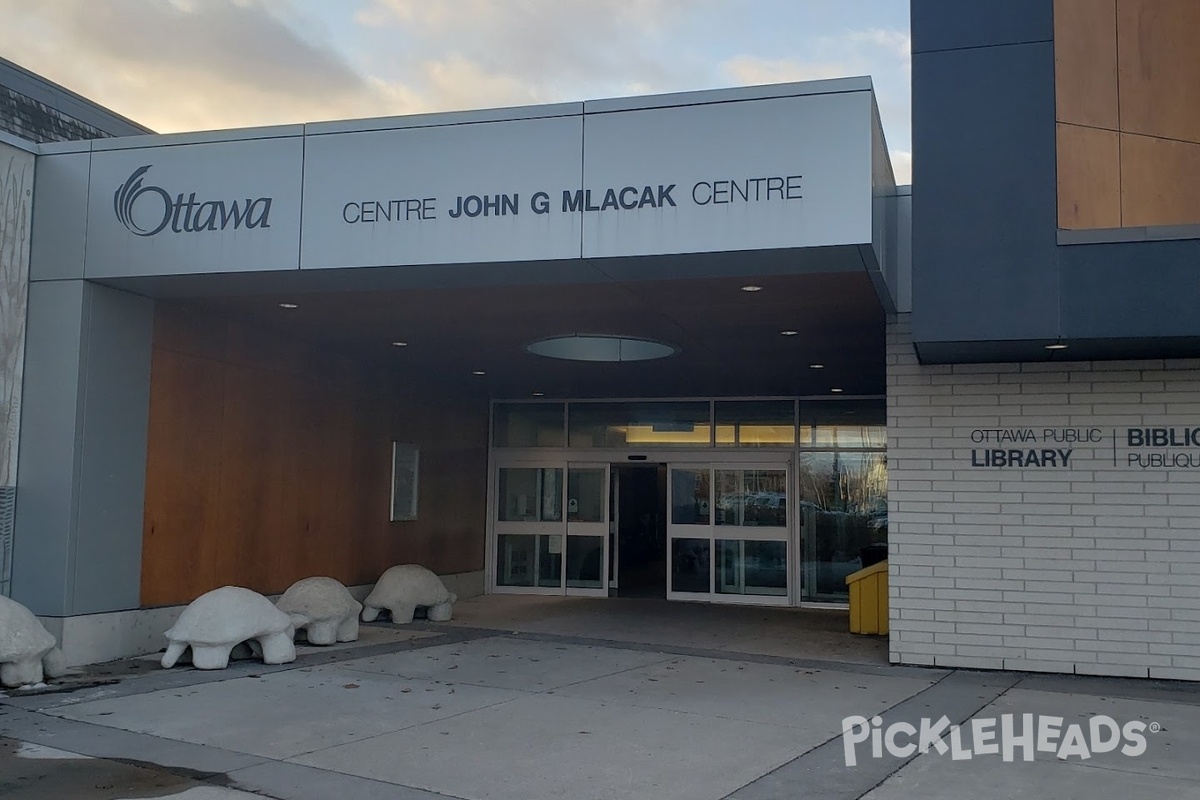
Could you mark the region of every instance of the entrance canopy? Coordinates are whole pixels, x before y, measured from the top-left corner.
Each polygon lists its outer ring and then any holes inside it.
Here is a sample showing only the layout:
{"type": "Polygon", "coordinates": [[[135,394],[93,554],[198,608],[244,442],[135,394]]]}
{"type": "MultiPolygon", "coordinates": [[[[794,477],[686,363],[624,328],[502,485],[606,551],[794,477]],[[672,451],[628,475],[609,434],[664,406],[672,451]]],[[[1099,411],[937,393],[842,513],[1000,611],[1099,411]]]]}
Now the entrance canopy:
{"type": "Polygon", "coordinates": [[[186,298],[210,310],[422,366],[489,396],[525,396],[534,391],[564,396],[775,395],[882,392],[883,313],[901,303],[903,217],[869,78],[834,80],[549,106],[47,145],[38,161],[32,279],[82,278],[158,298],[186,298]],[[535,355],[525,349],[537,339],[578,335],[635,337],[663,343],[675,351],[670,358],[640,363],[581,365],[535,355]]]}

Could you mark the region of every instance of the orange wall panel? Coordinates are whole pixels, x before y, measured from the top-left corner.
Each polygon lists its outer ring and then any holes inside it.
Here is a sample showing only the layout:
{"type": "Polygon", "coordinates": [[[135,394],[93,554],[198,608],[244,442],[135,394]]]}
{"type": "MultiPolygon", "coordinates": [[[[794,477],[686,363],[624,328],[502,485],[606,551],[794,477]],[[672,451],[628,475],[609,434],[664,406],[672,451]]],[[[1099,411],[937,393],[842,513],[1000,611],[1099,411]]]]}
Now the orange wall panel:
{"type": "Polygon", "coordinates": [[[1200,218],[1200,144],[1196,144],[1128,134],[1121,134],[1122,169],[1121,190],[1123,222],[1127,227],[1196,224],[1200,218]]]}
{"type": "Polygon", "coordinates": [[[1059,123],[1057,127],[1058,173],[1058,227],[1075,230],[1120,227],[1122,223],[1120,151],[1119,133],[1059,123]]]}
{"type": "Polygon", "coordinates": [[[1057,121],[1115,130],[1119,127],[1116,0],[1055,0],[1054,13],[1056,96],[1057,121]]]}
{"type": "Polygon", "coordinates": [[[1200,3],[1195,0],[1118,0],[1118,31],[1120,118],[1120,129],[1125,132],[1200,143],[1200,103],[1197,99],[1197,89],[1200,85],[1200,3]]]}
{"type": "Polygon", "coordinates": [[[393,384],[393,378],[321,349],[162,302],[156,317],[156,341],[153,356],[141,598],[144,606],[186,603],[210,589],[231,583],[274,594],[300,578],[327,574],[349,585],[372,582],[387,566],[415,561],[445,574],[483,569],[486,491],[487,405],[481,402],[457,404],[430,391],[417,400],[393,384]],[[421,447],[419,518],[413,522],[389,522],[392,440],[415,442],[421,447]]]}

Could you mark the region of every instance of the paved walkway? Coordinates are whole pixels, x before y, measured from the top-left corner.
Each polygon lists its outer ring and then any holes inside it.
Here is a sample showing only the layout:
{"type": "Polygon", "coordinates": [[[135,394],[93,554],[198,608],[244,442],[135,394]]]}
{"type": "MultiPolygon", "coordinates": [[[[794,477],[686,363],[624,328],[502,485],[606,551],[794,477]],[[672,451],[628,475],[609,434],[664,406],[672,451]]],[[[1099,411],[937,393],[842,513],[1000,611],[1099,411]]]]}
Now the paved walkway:
{"type": "Polygon", "coordinates": [[[267,796],[287,800],[437,800],[642,799],[681,800],[910,800],[1013,798],[1200,798],[1200,687],[1180,684],[889,667],[881,661],[881,642],[837,633],[838,615],[779,610],[709,608],[668,604],[489,598],[461,603],[454,624],[365,625],[361,642],[334,648],[301,647],[298,662],[278,667],[239,661],[225,671],[160,670],[152,657],[93,668],[56,691],[0,696],[0,795],[7,800],[109,800],[154,797],[213,800],[267,796]],[[986,720],[1003,714],[1057,716],[1063,733],[1097,714],[1154,727],[1140,756],[1111,752],[1061,760],[1043,751],[1031,762],[994,755],[960,756],[975,743],[965,730],[959,753],[872,757],[870,740],[855,746],[856,765],[847,767],[842,718],[881,715],[884,730],[898,722],[986,720]]]}

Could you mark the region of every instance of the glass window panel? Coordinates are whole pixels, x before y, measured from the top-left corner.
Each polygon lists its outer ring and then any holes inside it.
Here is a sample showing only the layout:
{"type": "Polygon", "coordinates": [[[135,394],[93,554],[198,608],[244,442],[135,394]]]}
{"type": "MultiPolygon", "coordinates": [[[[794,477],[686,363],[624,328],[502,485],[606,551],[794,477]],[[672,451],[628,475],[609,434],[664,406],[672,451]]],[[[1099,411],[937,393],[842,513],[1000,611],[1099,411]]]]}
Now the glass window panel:
{"type": "Polygon", "coordinates": [[[735,445],[747,447],[792,446],[796,438],[793,400],[777,401],[719,401],[715,402],[716,418],[716,442],[720,445],[735,445]]]}
{"type": "Polygon", "coordinates": [[[539,587],[552,588],[560,587],[562,583],[563,553],[563,535],[538,535],[538,565],[537,574],[539,587]]]}
{"type": "Polygon", "coordinates": [[[801,445],[830,448],[886,448],[886,403],[885,399],[871,400],[830,400],[803,401],[800,405],[800,430],[799,441],[801,445]]]}
{"type": "Polygon", "coordinates": [[[568,588],[603,588],[602,573],[604,538],[600,536],[567,536],[566,568],[567,572],[566,581],[568,588]]]}
{"type": "Polygon", "coordinates": [[[536,535],[522,535],[500,534],[497,538],[497,559],[496,582],[499,586],[533,587],[536,553],[536,535]]]}
{"type": "Polygon", "coordinates": [[[887,460],[883,453],[802,453],[799,460],[800,495],[797,506],[801,519],[802,531],[805,599],[813,600],[847,601],[849,594],[843,578],[861,567],[887,539],[887,460]]]}
{"type": "Polygon", "coordinates": [[[493,442],[495,447],[561,447],[565,446],[564,429],[564,415],[565,405],[561,403],[516,403],[510,404],[499,404],[494,407],[493,428],[493,442]]]}
{"type": "Polygon", "coordinates": [[[718,559],[716,593],[769,596],[787,596],[787,544],[781,541],[717,540],[718,559]]]}
{"type": "Polygon", "coordinates": [[[710,543],[709,539],[687,538],[671,539],[671,592],[710,593],[710,543]]]}
{"type": "Polygon", "coordinates": [[[496,582],[498,586],[557,588],[561,586],[562,566],[562,535],[500,534],[497,538],[497,559],[496,582]]]}
{"type": "Polygon", "coordinates": [[[499,473],[499,487],[498,520],[505,521],[549,522],[562,520],[562,468],[500,468],[499,473]]]}
{"type": "Polygon", "coordinates": [[[603,506],[605,477],[605,469],[572,469],[568,468],[568,504],[567,513],[569,522],[604,522],[603,506]]]}
{"type": "Polygon", "coordinates": [[[571,403],[569,417],[569,447],[620,447],[650,445],[682,445],[709,446],[711,438],[709,403],[705,401],[678,402],[571,403]]]}
{"type": "Polygon", "coordinates": [[[710,482],[709,469],[673,469],[671,473],[672,487],[672,509],[671,522],[676,525],[685,524],[706,525],[710,523],[710,482]]]}
{"type": "Polygon", "coordinates": [[[716,524],[726,526],[752,526],[787,527],[787,474],[785,470],[715,470],[716,500],[716,524]]]}

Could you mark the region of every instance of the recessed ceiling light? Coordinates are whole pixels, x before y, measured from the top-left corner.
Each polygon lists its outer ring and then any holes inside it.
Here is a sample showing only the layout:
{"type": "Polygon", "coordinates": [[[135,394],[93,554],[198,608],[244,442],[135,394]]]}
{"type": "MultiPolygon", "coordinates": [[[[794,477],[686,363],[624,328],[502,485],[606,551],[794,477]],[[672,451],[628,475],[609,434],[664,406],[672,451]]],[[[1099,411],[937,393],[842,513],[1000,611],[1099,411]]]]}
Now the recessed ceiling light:
{"type": "Polygon", "coordinates": [[[844,390],[841,388],[831,388],[830,392],[835,393],[842,393],[844,390]]]}
{"type": "Polygon", "coordinates": [[[1050,350],[1063,350],[1068,349],[1068,345],[1060,342],[1049,344],[1044,346],[1045,349],[1050,350]]]}
{"type": "Polygon", "coordinates": [[[298,305],[294,303],[283,302],[278,304],[280,308],[285,309],[297,309],[298,305]]]}
{"type": "Polygon", "coordinates": [[[746,292],[756,292],[761,291],[763,287],[758,285],[745,285],[741,287],[741,291],[746,292]]]}
{"type": "Polygon", "coordinates": [[[487,373],[483,370],[475,370],[471,373],[476,376],[482,376],[486,374],[487,373]]]}
{"type": "Polygon", "coordinates": [[[407,347],[409,342],[402,341],[395,341],[390,344],[396,347],[407,347]]]}
{"type": "Polygon", "coordinates": [[[798,334],[798,331],[794,330],[780,330],[780,334],[784,336],[794,336],[798,334]]]}
{"type": "Polygon", "coordinates": [[[544,392],[540,391],[536,391],[532,392],[532,396],[539,397],[544,396],[544,392]]]}
{"type": "Polygon", "coordinates": [[[814,363],[809,365],[810,370],[811,369],[815,369],[819,370],[824,368],[824,365],[819,363],[814,363]]]}

